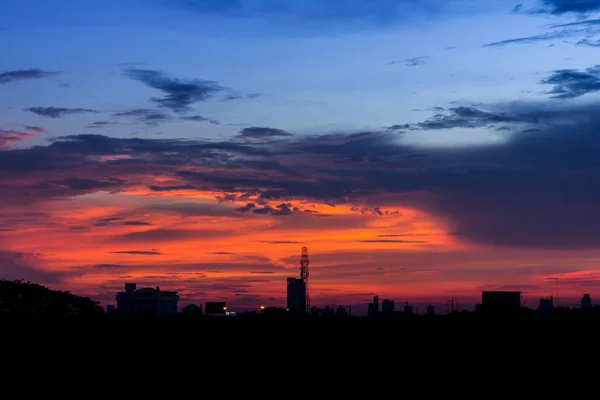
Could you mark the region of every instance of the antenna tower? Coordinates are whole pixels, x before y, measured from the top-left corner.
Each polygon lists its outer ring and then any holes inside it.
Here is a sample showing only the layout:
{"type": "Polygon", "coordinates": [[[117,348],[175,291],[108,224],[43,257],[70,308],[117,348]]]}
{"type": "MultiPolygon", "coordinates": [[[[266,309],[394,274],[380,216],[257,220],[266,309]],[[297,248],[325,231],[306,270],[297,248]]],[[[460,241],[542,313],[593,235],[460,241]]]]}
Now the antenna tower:
{"type": "Polygon", "coordinates": [[[301,258],[300,262],[301,268],[301,272],[300,276],[304,283],[305,287],[305,302],[306,312],[310,312],[310,308],[309,285],[309,266],[308,251],[307,247],[302,247],[301,252],[301,258]]]}

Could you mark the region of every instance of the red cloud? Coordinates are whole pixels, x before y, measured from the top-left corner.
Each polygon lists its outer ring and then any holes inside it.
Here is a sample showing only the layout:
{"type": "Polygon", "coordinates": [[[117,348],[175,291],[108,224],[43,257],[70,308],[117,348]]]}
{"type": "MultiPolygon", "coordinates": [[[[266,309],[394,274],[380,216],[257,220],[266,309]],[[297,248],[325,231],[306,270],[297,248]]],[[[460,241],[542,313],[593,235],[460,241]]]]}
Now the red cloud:
{"type": "Polygon", "coordinates": [[[36,126],[24,125],[24,127],[26,130],[38,133],[46,133],[47,131],[48,130],[42,127],[36,126]]]}
{"type": "Polygon", "coordinates": [[[9,148],[12,143],[16,142],[20,142],[26,138],[36,137],[36,135],[29,133],[17,131],[12,131],[0,130],[0,148],[9,148]]]}

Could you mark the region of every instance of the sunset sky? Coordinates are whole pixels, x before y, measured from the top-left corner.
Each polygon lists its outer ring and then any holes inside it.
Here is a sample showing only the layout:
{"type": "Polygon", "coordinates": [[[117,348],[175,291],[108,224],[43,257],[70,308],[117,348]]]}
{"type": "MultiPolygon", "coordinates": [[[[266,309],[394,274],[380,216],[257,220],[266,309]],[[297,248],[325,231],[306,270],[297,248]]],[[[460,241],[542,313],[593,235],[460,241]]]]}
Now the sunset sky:
{"type": "Polygon", "coordinates": [[[481,290],[521,290],[529,307],[555,292],[558,277],[561,304],[576,304],[584,293],[600,298],[600,64],[600,0],[439,0],[24,0],[1,2],[0,15],[0,277],[26,280],[94,298],[104,305],[115,303],[115,294],[127,282],[179,291],[181,305],[223,299],[232,310],[285,304],[285,277],[299,275],[300,248],[307,245],[311,263],[311,299],[313,305],[355,304],[358,310],[374,295],[419,305],[432,302],[443,312],[449,298],[468,308],[479,302],[481,290]]]}

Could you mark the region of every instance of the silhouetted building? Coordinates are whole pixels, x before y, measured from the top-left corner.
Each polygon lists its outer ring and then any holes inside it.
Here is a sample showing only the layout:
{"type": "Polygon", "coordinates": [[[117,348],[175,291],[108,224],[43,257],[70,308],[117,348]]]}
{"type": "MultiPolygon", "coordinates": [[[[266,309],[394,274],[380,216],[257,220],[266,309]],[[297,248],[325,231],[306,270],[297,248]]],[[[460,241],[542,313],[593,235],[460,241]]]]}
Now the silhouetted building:
{"type": "Polygon", "coordinates": [[[413,312],[413,307],[408,304],[408,302],[406,302],[404,306],[404,313],[407,314],[412,314],[413,312]]]}
{"type": "Polygon", "coordinates": [[[341,316],[348,316],[348,313],[344,307],[340,305],[337,309],[336,311],[336,315],[341,316]]]}
{"type": "Polygon", "coordinates": [[[368,316],[374,316],[378,314],[379,312],[379,300],[378,296],[374,296],[373,301],[373,302],[368,304],[368,316]]]}
{"type": "Polygon", "coordinates": [[[225,302],[206,302],[205,305],[205,313],[211,315],[225,315],[227,311],[227,307],[225,302]]]}
{"type": "Polygon", "coordinates": [[[587,309],[592,308],[592,302],[590,294],[584,294],[581,300],[581,308],[583,309],[587,309]]]}
{"type": "Polygon", "coordinates": [[[280,307],[274,306],[270,306],[272,307],[266,307],[262,309],[262,313],[265,315],[272,316],[285,316],[289,314],[287,309],[280,307]]]}
{"type": "Polygon", "coordinates": [[[427,307],[426,315],[431,317],[435,316],[435,309],[433,305],[431,304],[430,303],[427,307]]]}
{"type": "Polygon", "coordinates": [[[520,310],[521,306],[521,292],[517,291],[482,291],[482,303],[481,310],[484,312],[512,312],[520,310]]]}
{"type": "Polygon", "coordinates": [[[194,304],[189,304],[182,309],[182,313],[186,315],[192,315],[194,316],[198,315],[202,315],[203,311],[201,306],[198,306],[194,304]]]}
{"type": "Polygon", "coordinates": [[[118,292],[116,296],[117,304],[117,310],[126,315],[141,315],[162,316],[177,313],[177,304],[179,297],[175,291],[161,291],[159,287],[153,288],[145,288],[137,289],[135,283],[125,283],[125,292],[118,292]]]}
{"type": "Polygon", "coordinates": [[[542,315],[547,316],[552,314],[554,309],[553,304],[553,297],[549,297],[551,298],[541,298],[539,304],[538,309],[537,309],[542,315]]]}
{"type": "Polygon", "coordinates": [[[382,303],[382,312],[385,313],[392,313],[395,311],[394,300],[384,299],[382,303]]]}
{"type": "Polygon", "coordinates": [[[107,305],[106,308],[106,312],[109,313],[114,312],[115,310],[115,306],[113,305],[107,305]]]}
{"type": "Polygon", "coordinates": [[[304,280],[300,278],[287,278],[287,309],[291,311],[300,312],[309,312],[306,309],[306,284],[304,280]]]}
{"type": "Polygon", "coordinates": [[[311,315],[320,316],[331,316],[335,315],[335,311],[333,307],[326,306],[325,308],[321,308],[313,307],[311,310],[311,315]]]}

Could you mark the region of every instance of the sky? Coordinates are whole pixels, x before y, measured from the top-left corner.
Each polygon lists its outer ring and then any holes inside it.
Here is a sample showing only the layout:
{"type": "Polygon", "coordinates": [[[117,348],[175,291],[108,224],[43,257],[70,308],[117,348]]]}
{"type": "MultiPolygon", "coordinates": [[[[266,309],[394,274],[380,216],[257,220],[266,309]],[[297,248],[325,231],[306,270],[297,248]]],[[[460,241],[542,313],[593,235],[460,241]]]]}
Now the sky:
{"type": "Polygon", "coordinates": [[[561,304],[577,304],[584,293],[600,297],[600,112],[600,0],[421,0],[117,0],[95,1],[24,0],[0,4],[0,277],[22,279],[94,298],[107,306],[126,282],[180,292],[180,306],[220,300],[238,310],[285,304],[286,277],[299,275],[300,248],[307,245],[311,262],[310,292],[312,305],[354,304],[358,310],[375,295],[417,305],[435,304],[442,312],[451,297],[468,309],[480,300],[481,290],[521,290],[525,304],[535,308],[540,298],[556,294],[556,279],[561,304]]]}

